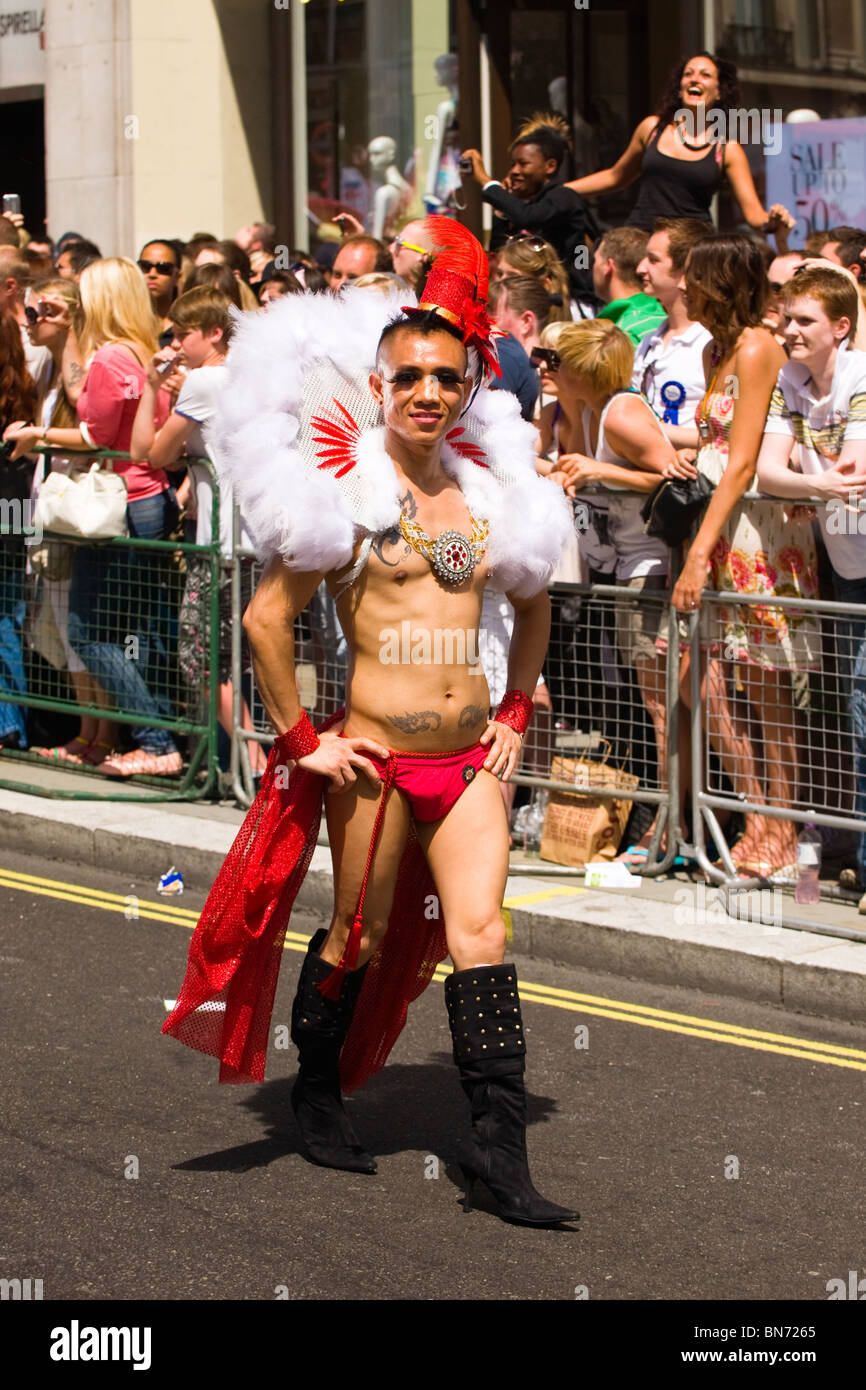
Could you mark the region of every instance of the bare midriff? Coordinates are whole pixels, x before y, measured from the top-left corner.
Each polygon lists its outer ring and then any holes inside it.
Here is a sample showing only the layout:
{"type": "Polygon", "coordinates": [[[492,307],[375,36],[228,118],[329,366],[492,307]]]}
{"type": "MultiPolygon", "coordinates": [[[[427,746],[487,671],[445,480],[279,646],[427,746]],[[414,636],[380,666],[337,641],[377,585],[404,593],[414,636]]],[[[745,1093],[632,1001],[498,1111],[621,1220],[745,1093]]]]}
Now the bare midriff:
{"type": "MultiPolygon", "coordinates": [[[[427,558],[412,548],[397,529],[375,538],[368,562],[352,588],[338,600],[337,611],[352,657],[347,679],[345,735],[373,737],[394,750],[430,753],[459,750],[477,742],[489,719],[489,690],[480,660],[479,625],[488,564],[485,554],[467,579],[453,586],[437,579],[427,558]]],[[[432,537],[449,528],[468,536],[472,525],[461,493],[456,488],[440,501],[435,527],[418,519],[432,537]]]]}

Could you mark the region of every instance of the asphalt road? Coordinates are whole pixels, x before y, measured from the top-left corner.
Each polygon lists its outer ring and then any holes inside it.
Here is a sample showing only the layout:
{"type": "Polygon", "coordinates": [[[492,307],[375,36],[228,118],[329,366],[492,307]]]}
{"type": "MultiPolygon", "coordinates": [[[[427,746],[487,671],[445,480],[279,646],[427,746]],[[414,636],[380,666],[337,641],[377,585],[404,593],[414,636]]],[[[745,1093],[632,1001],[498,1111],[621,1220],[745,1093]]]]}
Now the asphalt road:
{"type": "MultiPolygon", "coordinates": [[[[576,1228],[538,1231],[506,1225],[487,1209],[464,1214],[454,1146],[469,1113],[453,1066],[441,984],[434,982],[415,1006],[387,1069],[348,1102],[356,1128],[379,1160],[378,1175],[363,1177],[315,1168],[300,1155],[289,1103],[295,1051],[272,1050],[267,1083],[259,1087],[219,1087],[214,1062],[160,1035],[167,1000],[177,997],[199,894],[160,900],[153,883],[5,853],[0,858],[3,1091],[2,1122],[2,1277],[42,1278],[45,1300],[397,1299],[566,1300],[827,1300],[827,1281],[866,1271],[863,1207],[863,1135],[866,1029],[776,1009],[517,959],[527,1037],[531,1164],[542,1193],[580,1208],[576,1228]],[[102,892],[103,908],[70,884],[102,892]]],[[[273,1022],[287,1024],[301,954],[286,952],[273,1022]]],[[[297,932],[318,925],[295,916],[297,932]]]]}

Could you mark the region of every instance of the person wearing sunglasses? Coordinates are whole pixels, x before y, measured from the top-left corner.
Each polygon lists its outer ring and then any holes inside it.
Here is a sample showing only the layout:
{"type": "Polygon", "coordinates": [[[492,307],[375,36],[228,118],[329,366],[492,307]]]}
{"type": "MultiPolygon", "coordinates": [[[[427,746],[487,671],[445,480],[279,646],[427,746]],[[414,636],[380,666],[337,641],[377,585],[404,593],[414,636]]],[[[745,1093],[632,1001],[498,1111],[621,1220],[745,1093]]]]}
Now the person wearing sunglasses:
{"type": "Polygon", "coordinates": [[[174,331],[168,317],[170,309],[178,294],[178,281],[181,267],[182,251],[180,243],[162,239],[147,243],[142,249],[138,261],[138,266],[143,275],[150,294],[154,313],[160,323],[159,348],[170,346],[174,331]]]}
{"type": "Polygon", "coordinates": [[[102,253],[95,243],[82,237],[71,241],[67,241],[57,255],[55,266],[58,276],[63,279],[69,279],[79,283],[82,272],[89,264],[101,258],[102,253]]]}
{"type": "Polygon", "coordinates": [[[26,366],[39,398],[44,395],[52,374],[52,358],[46,347],[33,344],[28,329],[30,320],[25,310],[25,296],[32,281],[30,269],[17,247],[0,246],[0,313],[10,313],[18,324],[26,366]]]}
{"type": "Polygon", "coordinates": [[[432,237],[425,225],[424,219],[417,219],[408,223],[392,240],[389,245],[395,273],[407,281],[413,290],[417,290],[429,271],[431,265],[434,246],[432,237]]]}
{"type": "MultiPolygon", "coordinates": [[[[65,349],[79,306],[79,289],[75,281],[58,277],[40,280],[28,290],[24,308],[31,343],[48,352],[52,371],[38,389],[32,424],[20,422],[6,430],[4,437],[13,447],[12,457],[21,457],[39,438],[56,443],[65,439],[72,449],[86,447],[79,430],[74,402],[66,389],[63,367],[65,349]]],[[[67,673],[77,703],[83,708],[109,708],[108,697],[71,644],[68,631],[71,578],[74,548],[52,541],[50,555],[40,562],[32,552],[29,564],[38,580],[38,602],[50,613],[57,641],[46,638],[44,624],[33,629],[33,645],[42,656],[67,673]]],[[[55,762],[98,765],[114,745],[117,729],[107,716],[93,715],[82,715],[77,733],[61,745],[35,748],[38,755],[55,762]]],[[[55,453],[38,458],[30,494],[34,502],[49,472],[71,473],[75,455],[55,453]]]]}

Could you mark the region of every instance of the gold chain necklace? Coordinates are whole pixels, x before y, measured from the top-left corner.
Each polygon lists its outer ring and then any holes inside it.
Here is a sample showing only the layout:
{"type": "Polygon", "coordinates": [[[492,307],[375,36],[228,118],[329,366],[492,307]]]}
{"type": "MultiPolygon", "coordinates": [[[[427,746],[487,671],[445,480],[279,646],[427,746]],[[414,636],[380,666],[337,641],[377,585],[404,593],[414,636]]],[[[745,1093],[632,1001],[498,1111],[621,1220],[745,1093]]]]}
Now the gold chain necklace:
{"type": "Polygon", "coordinates": [[[401,513],[399,525],[402,536],[412,548],[427,559],[437,577],[448,583],[457,584],[469,577],[485,552],[490,527],[486,521],[477,521],[470,511],[471,533],[469,538],[451,528],[433,539],[417,524],[401,513]]]}

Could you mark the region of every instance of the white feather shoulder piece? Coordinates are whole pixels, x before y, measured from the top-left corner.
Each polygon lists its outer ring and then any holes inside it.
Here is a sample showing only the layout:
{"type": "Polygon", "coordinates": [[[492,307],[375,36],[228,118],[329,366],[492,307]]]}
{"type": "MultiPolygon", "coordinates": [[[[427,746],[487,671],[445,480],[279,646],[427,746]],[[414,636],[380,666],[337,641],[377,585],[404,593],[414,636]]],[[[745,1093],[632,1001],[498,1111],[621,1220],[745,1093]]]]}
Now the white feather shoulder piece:
{"type": "MultiPolygon", "coordinates": [[[[230,485],[258,554],[264,559],[278,553],[293,569],[324,574],[348,566],[358,540],[385,531],[399,522],[399,491],[395,469],[385,450],[381,410],[368,389],[380,333],[406,302],[406,293],[387,296],[359,289],[341,295],[290,295],[273,302],[263,312],[237,316],[218,411],[206,432],[206,443],[222,483],[230,485]]],[[[489,521],[490,584],[499,589],[527,597],[544,587],[556,565],[571,524],[570,511],[559,488],[535,474],[535,429],[521,418],[518,400],[510,393],[481,388],[468,411],[446,437],[442,463],[461,488],[474,515],[489,521]]]]}

